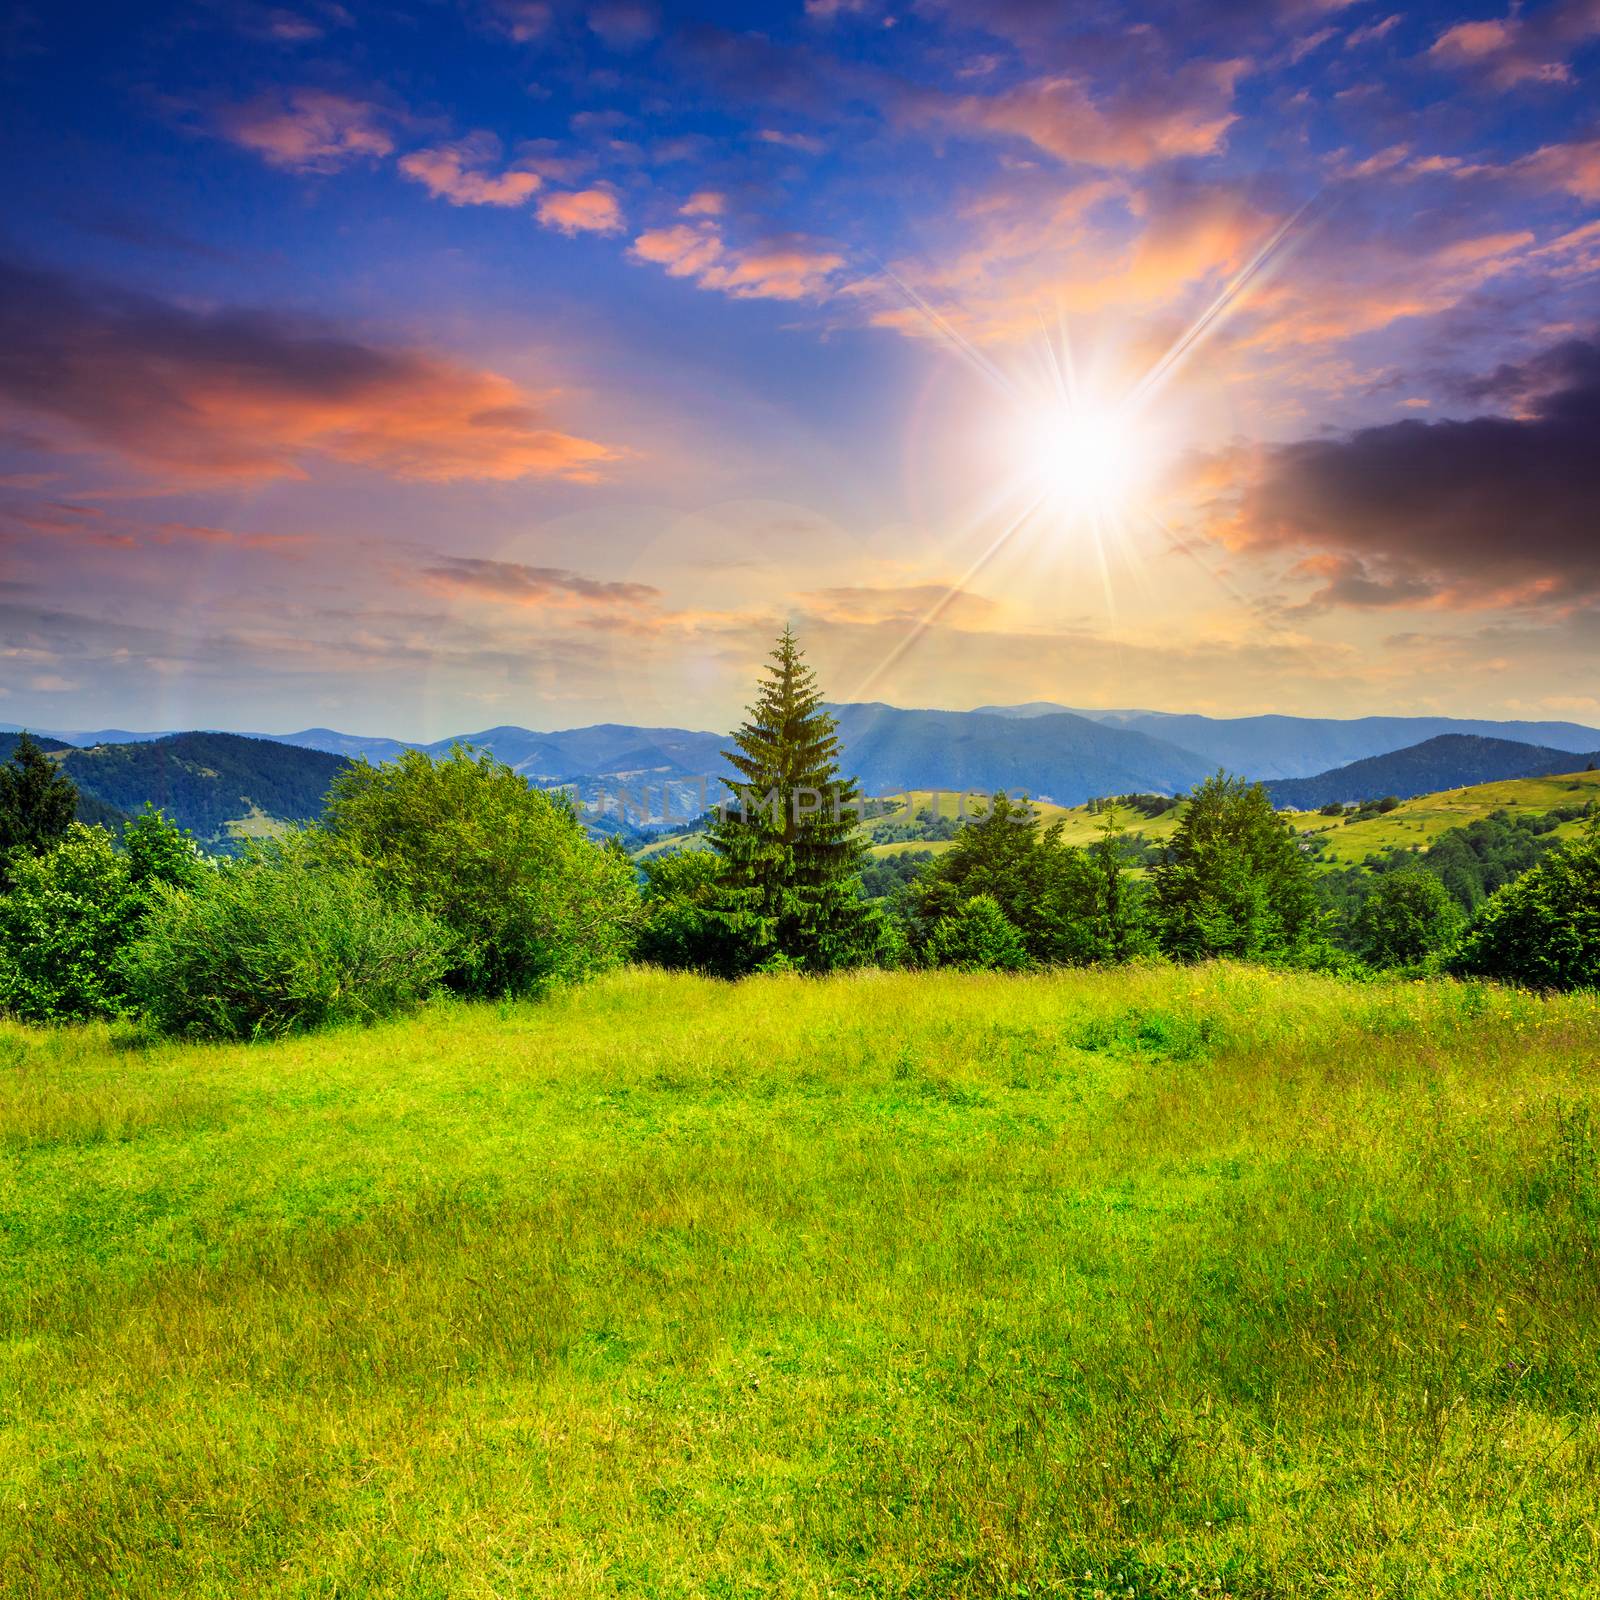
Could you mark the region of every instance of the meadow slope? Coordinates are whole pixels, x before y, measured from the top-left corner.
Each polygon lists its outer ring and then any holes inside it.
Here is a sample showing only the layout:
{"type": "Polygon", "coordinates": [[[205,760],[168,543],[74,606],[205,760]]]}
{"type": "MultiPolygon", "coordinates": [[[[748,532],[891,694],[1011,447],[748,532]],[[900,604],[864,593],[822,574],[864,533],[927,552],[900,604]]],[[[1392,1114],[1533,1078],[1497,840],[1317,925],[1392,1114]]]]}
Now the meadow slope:
{"type": "Polygon", "coordinates": [[[1600,1580],[1600,1144],[1596,997],[1545,1000],[1469,984],[1348,987],[1332,979],[1220,966],[1017,977],[901,974],[718,983],[634,970],[542,1004],[439,1006],[401,1023],[252,1048],[152,1045],[116,1031],[0,1032],[0,1594],[153,1596],[1329,1596],[1591,1596],[1600,1580]]]}

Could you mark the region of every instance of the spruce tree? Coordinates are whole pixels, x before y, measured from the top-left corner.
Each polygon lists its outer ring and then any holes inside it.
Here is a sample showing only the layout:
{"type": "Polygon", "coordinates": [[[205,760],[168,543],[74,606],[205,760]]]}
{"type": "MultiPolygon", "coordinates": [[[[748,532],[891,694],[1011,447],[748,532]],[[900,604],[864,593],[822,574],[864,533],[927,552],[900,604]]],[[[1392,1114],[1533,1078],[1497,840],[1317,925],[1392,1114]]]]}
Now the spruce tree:
{"type": "Polygon", "coordinates": [[[835,720],[824,711],[814,671],[807,666],[791,629],[779,638],[756,698],[725,757],[736,771],[734,802],[723,807],[707,833],[722,862],[722,914],[735,938],[743,970],[780,964],[821,972],[866,958],[871,940],[871,913],[861,900],[858,873],[864,849],[858,836],[860,793],[856,780],[842,773],[835,720]]]}
{"type": "Polygon", "coordinates": [[[78,790],[25,731],[20,734],[9,762],[0,768],[0,888],[7,882],[5,862],[13,851],[21,850],[38,856],[62,840],[77,816],[78,790]]]}

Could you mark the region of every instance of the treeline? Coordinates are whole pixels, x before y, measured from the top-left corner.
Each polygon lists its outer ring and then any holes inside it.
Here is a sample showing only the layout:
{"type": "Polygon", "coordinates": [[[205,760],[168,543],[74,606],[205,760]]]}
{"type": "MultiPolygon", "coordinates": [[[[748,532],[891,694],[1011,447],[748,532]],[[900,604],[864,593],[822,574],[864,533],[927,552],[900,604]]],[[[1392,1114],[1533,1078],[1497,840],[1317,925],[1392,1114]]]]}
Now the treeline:
{"type": "Polygon", "coordinates": [[[213,859],[150,806],[116,833],[78,821],[72,782],[25,736],[0,771],[0,1008],[34,1022],[135,1016],[174,1036],[244,1038],[384,1016],[441,991],[476,998],[537,993],[632,959],[733,978],[756,972],[820,973],[872,964],[1003,971],[1159,959],[1231,958],[1344,972],[1466,973],[1548,988],[1600,983],[1600,819],[1576,841],[1552,848],[1542,827],[1498,817],[1443,837],[1421,859],[1407,852],[1321,881],[1305,846],[1259,785],[1219,773],[1193,790],[1171,837],[1157,848],[1121,827],[1125,809],[1148,817],[1156,804],[1099,807],[1103,828],[1092,846],[1072,846],[1028,804],[998,793],[980,818],[955,831],[947,850],[868,863],[858,823],[870,805],[842,768],[835,726],[792,634],[785,633],[728,756],[739,798],[707,819],[704,848],[663,854],[638,867],[615,841],[594,844],[566,796],[531,789],[509,766],[459,748],[442,759],[411,750],[390,764],[341,767],[315,824],[248,847],[240,859],[213,859]]]}

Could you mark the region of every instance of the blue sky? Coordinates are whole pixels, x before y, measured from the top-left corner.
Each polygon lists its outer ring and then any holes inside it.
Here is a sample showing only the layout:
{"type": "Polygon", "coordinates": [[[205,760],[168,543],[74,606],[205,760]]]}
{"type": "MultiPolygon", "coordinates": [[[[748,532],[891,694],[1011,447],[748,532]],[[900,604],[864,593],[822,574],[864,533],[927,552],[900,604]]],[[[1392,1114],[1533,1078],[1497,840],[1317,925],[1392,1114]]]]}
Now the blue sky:
{"type": "Polygon", "coordinates": [[[1594,675],[1600,559],[1593,534],[1600,248],[1600,2],[1417,8],[1317,0],[1063,7],[1034,0],[672,7],[635,0],[402,0],[378,6],[217,0],[174,7],[22,8],[0,38],[7,196],[0,236],[0,720],[46,726],[338,727],[422,736],[511,721],[545,728],[606,719],[721,727],[737,712],[772,631],[793,621],[834,695],[953,706],[1035,698],[1232,713],[1422,711],[1600,718],[1594,675]]]}

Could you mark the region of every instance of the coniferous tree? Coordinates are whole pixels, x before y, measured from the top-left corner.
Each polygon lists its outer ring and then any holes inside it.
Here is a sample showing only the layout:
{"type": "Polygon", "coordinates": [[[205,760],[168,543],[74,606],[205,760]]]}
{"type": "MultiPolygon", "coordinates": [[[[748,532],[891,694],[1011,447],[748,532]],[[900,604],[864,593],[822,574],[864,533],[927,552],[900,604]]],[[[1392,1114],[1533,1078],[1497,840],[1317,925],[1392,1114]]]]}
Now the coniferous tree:
{"type": "Polygon", "coordinates": [[[737,942],[741,969],[782,964],[821,972],[864,959],[871,954],[874,916],[861,899],[858,872],[864,849],[858,835],[860,793],[856,780],[841,771],[835,720],[823,710],[821,694],[791,630],[787,629],[778,641],[756,699],[725,756],[737,774],[734,803],[724,807],[708,830],[708,840],[722,861],[722,915],[737,942]]]}
{"type": "Polygon", "coordinates": [[[1222,956],[1244,959],[1278,958],[1300,951],[1316,936],[1321,918],[1310,864],[1301,852],[1292,827],[1275,813],[1262,785],[1219,772],[1194,790],[1183,818],[1153,872],[1156,910],[1163,948],[1170,956],[1183,960],[1222,956]]]}
{"type": "Polygon", "coordinates": [[[48,758],[26,731],[19,736],[9,762],[0,768],[0,888],[6,881],[5,861],[16,849],[38,856],[64,839],[77,814],[78,792],[71,780],[48,758]]]}

